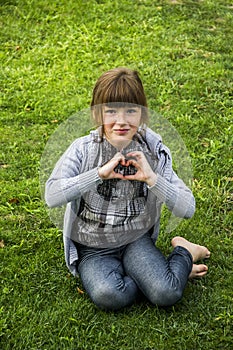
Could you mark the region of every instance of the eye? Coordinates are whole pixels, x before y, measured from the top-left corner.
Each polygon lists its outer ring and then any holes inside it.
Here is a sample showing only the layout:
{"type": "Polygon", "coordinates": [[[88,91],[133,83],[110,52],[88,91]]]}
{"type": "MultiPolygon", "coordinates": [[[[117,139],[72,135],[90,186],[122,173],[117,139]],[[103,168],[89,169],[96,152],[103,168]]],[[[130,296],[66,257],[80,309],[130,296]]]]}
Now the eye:
{"type": "Polygon", "coordinates": [[[133,114],[137,112],[137,110],[133,108],[127,110],[127,114],[133,114]]]}
{"type": "Polygon", "coordinates": [[[116,110],[112,109],[109,109],[105,110],[106,115],[107,114],[111,114],[110,115],[116,114],[116,110]]]}

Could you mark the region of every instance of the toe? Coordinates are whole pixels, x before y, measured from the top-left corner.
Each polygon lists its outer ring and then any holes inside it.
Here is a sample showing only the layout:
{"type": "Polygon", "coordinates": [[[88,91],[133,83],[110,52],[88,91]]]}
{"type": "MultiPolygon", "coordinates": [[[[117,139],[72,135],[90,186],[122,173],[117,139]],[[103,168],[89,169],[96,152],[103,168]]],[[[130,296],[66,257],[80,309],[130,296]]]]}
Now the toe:
{"type": "Polygon", "coordinates": [[[193,264],[193,267],[191,272],[189,276],[189,279],[199,278],[203,277],[207,274],[208,268],[206,265],[200,264],[193,264]]]}

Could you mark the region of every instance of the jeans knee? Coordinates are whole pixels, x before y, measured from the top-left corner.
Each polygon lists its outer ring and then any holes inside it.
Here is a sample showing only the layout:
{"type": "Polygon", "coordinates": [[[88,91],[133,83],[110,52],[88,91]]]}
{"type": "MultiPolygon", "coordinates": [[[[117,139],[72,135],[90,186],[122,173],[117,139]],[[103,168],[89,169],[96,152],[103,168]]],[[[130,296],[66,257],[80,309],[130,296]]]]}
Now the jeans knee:
{"type": "Polygon", "coordinates": [[[112,311],[117,310],[125,306],[124,294],[120,292],[113,290],[110,286],[106,285],[103,284],[97,288],[93,291],[92,292],[90,296],[95,305],[99,308],[108,311],[106,310],[112,311]]]}
{"type": "Polygon", "coordinates": [[[149,301],[154,305],[162,306],[171,306],[177,303],[182,297],[182,291],[176,288],[156,288],[156,290],[152,291],[148,297],[149,301]]]}

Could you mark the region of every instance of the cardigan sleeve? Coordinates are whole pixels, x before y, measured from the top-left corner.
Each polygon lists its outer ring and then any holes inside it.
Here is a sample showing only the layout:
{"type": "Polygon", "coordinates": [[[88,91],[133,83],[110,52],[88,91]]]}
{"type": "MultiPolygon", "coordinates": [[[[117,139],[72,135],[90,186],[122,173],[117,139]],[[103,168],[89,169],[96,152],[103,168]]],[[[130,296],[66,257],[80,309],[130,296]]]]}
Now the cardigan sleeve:
{"type": "Polygon", "coordinates": [[[80,173],[82,164],[84,160],[83,154],[85,150],[81,148],[79,144],[76,142],[74,142],[63,155],[57,163],[50,177],[46,183],[45,190],[45,200],[47,204],[50,208],[57,207],[68,203],[80,197],[84,193],[90,190],[95,188],[99,183],[102,183],[102,181],[98,174],[98,168],[94,168],[84,173],[80,173]]]}
{"type": "Polygon", "coordinates": [[[157,173],[157,179],[155,184],[148,189],[162,202],[163,202],[174,215],[181,218],[191,218],[195,211],[195,199],[192,192],[176,174],[173,170],[171,177],[169,181],[161,175],[157,173]]]}
{"type": "Polygon", "coordinates": [[[191,191],[185,184],[177,175],[174,171],[172,165],[172,158],[170,150],[162,143],[162,139],[160,135],[156,134],[150,129],[148,127],[146,134],[146,139],[152,152],[157,158],[158,162],[154,168],[155,173],[157,174],[157,178],[156,182],[153,186],[149,187],[149,191],[155,195],[157,200],[158,200],[165,204],[172,213],[176,216],[182,218],[191,218],[195,211],[195,199],[191,191]]]}

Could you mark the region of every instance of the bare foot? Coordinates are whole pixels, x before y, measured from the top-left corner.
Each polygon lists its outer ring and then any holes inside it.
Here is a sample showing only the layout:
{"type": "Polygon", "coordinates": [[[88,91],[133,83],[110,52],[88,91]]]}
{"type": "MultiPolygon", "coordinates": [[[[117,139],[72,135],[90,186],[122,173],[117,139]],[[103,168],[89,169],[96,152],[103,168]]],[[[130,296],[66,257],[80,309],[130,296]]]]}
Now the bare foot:
{"type": "Polygon", "coordinates": [[[192,270],[189,276],[189,279],[199,278],[203,277],[207,274],[208,268],[206,265],[200,264],[193,264],[192,270]]]}
{"type": "Polygon", "coordinates": [[[177,236],[172,239],[171,243],[173,247],[180,246],[181,246],[185,248],[189,251],[193,258],[193,262],[197,262],[197,261],[205,259],[210,257],[210,251],[204,246],[198,245],[190,242],[184,238],[182,237],[177,236]]]}

